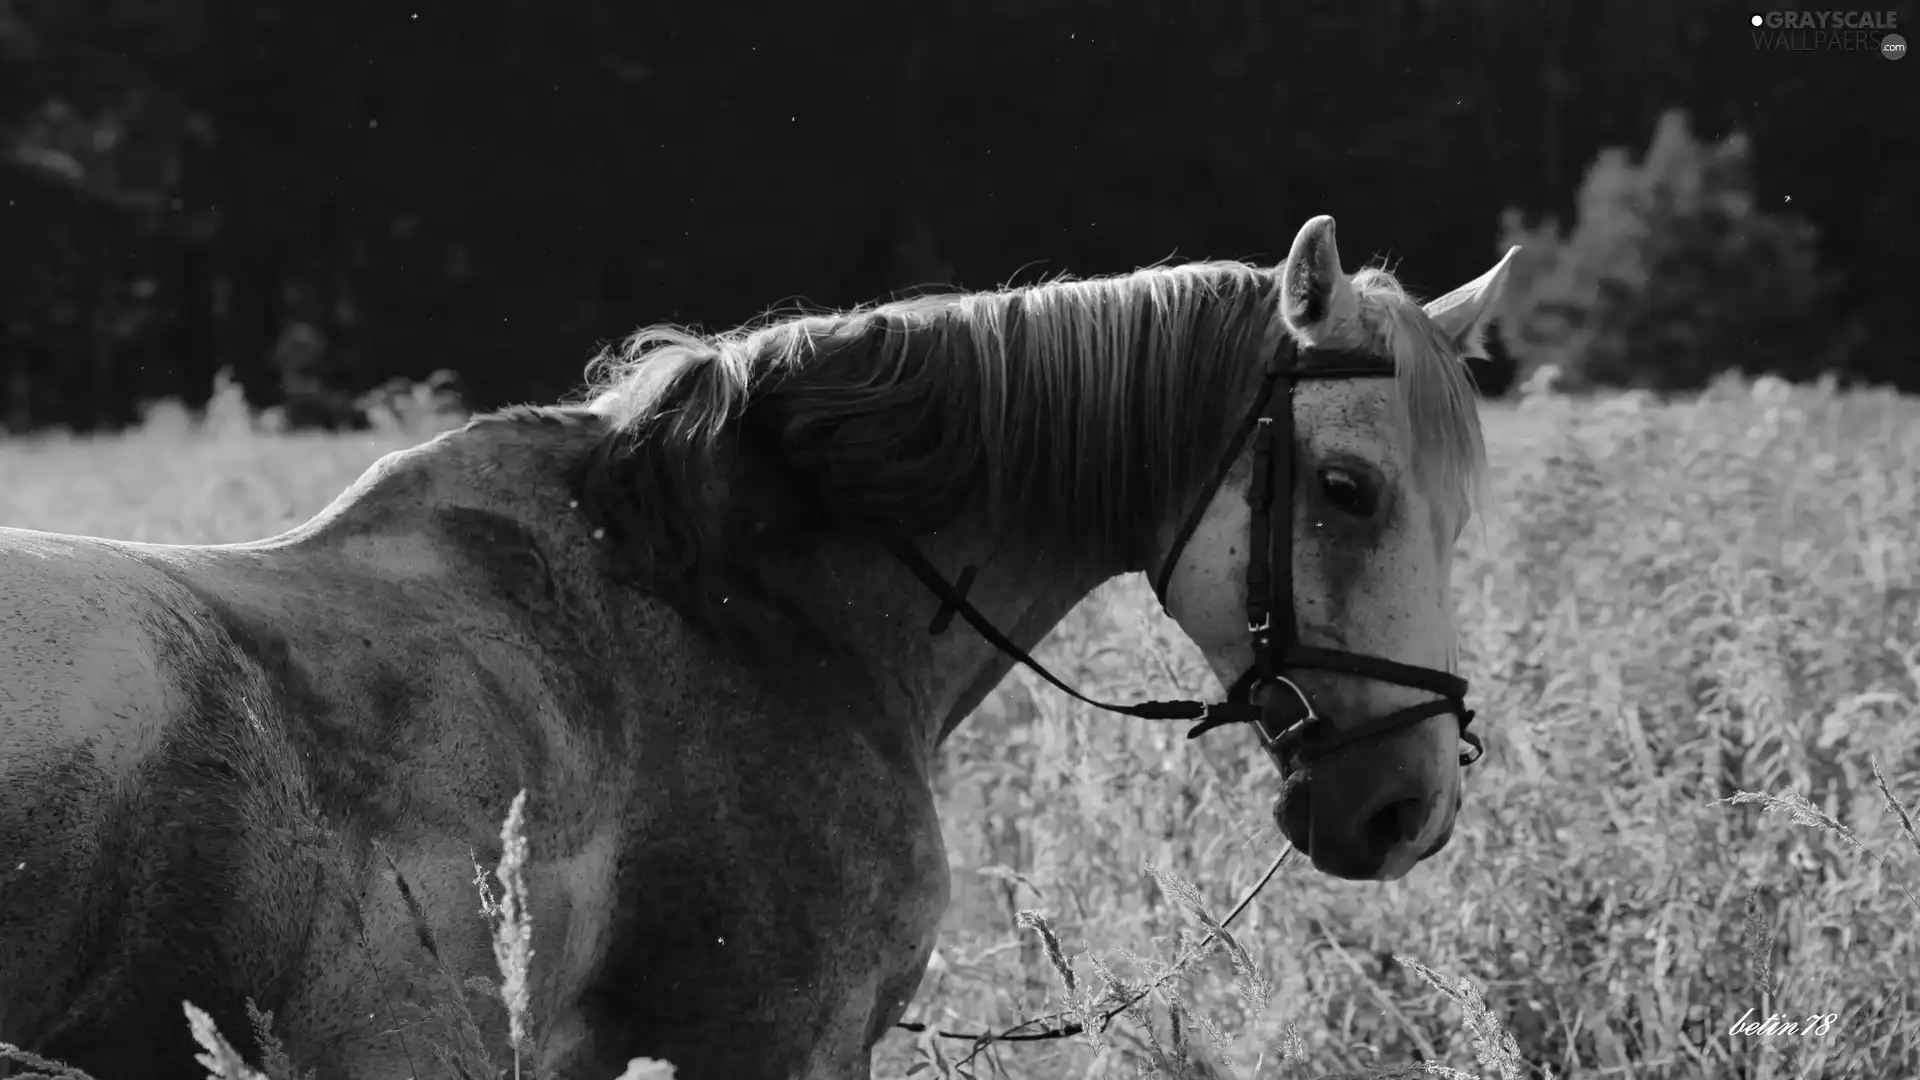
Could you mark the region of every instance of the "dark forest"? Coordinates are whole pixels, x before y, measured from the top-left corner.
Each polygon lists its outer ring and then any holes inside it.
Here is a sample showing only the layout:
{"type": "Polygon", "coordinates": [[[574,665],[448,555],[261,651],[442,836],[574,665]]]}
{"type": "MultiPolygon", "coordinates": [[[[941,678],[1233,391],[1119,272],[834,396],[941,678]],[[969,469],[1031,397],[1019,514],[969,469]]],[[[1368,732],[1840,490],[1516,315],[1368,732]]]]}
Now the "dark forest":
{"type": "MultiPolygon", "coordinates": [[[[309,4],[272,0],[8,0],[0,5],[0,252],[0,415],[9,427],[119,428],[159,396],[203,406],[226,368],[255,406],[284,404],[292,391],[341,402],[389,380],[452,369],[473,407],[567,394],[600,346],[653,321],[721,328],[794,304],[845,306],[928,285],[979,288],[1064,273],[1106,274],[1169,258],[1278,258],[1302,220],[1322,212],[1338,218],[1343,251],[1391,264],[1424,293],[1476,274],[1505,245],[1513,220],[1574,222],[1583,178],[1607,147],[1643,154],[1661,116],[1678,109],[1701,140],[1741,139],[1752,212],[1790,219],[1809,236],[1819,294],[1801,306],[1807,364],[1876,382],[1920,385],[1906,301],[1920,293],[1911,194],[1920,190],[1920,67],[1834,42],[1763,40],[1747,9],[1714,2],[1622,0],[1601,4],[1428,0],[1362,5],[1011,0],[716,4],[482,0],[309,4]]],[[[1804,369],[1748,356],[1741,326],[1690,347],[1695,367],[1804,369]]],[[[1477,372],[1484,393],[1502,393],[1526,359],[1506,355],[1477,372]]]]}

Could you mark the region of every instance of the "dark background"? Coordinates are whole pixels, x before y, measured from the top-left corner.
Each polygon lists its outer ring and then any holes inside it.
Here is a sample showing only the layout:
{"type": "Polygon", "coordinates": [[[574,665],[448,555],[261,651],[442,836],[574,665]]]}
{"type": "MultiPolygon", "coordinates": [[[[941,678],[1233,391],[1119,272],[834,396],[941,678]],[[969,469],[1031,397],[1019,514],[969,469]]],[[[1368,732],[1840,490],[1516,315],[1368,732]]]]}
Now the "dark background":
{"type": "MultiPolygon", "coordinates": [[[[1920,295],[1911,200],[1920,189],[1920,60],[1886,61],[1865,52],[1756,51],[1746,8],[1704,0],[1403,0],[1349,4],[1235,0],[702,0],[0,0],[0,416],[11,426],[118,427],[159,395],[203,406],[224,366],[256,405],[283,404],[292,381],[348,396],[393,377],[455,369],[474,407],[567,394],[599,344],[659,319],[726,327],[785,303],[848,305],[925,283],[979,288],[1061,272],[1108,274],[1172,256],[1278,258],[1309,215],[1335,214],[1347,264],[1383,258],[1428,296],[1477,276],[1499,254],[1502,210],[1567,217],[1587,167],[1605,146],[1644,148],[1662,111],[1681,107],[1703,138],[1743,131],[1752,141],[1755,204],[1801,214],[1819,229],[1821,263],[1837,275],[1831,316],[1863,323],[1876,372],[1920,374],[1907,303],[1920,295]]],[[[1513,371],[1497,361],[1480,369],[1483,390],[1504,391],[1513,371]]]]}

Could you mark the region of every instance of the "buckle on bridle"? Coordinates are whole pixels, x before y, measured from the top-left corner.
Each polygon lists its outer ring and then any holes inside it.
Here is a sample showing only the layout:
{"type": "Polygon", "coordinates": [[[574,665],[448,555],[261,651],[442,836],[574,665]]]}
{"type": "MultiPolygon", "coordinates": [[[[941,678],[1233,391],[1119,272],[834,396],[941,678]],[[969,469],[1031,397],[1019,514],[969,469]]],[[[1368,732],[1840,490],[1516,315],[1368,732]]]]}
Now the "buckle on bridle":
{"type": "Polygon", "coordinates": [[[1249,620],[1247,627],[1250,634],[1262,634],[1271,630],[1273,625],[1272,612],[1267,612],[1257,624],[1249,620]]]}

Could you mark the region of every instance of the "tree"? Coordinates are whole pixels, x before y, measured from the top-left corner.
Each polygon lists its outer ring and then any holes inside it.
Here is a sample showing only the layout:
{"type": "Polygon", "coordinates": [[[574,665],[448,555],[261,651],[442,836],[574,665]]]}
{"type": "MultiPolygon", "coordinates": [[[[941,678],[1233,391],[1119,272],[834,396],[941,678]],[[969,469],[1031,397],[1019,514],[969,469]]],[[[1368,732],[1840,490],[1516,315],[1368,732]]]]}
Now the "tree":
{"type": "Polygon", "coordinates": [[[1669,391],[1704,387],[1714,374],[1729,368],[1802,380],[1846,365],[1860,337],[1858,323],[1827,318],[1835,286],[1819,266],[1815,229],[1795,216],[1758,210],[1753,203],[1749,142],[1737,132],[1714,144],[1694,137],[1682,112],[1670,111],[1661,118],[1645,158],[1635,163],[1622,148],[1604,149],[1589,170],[1579,193],[1576,225],[1568,233],[1552,220],[1527,227],[1516,210],[1506,212],[1502,245],[1519,243],[1526,251],[1501,331],[1524,374],[1548,362],[1560,367],[1567,386],[1626,386],[1669,391]]]}

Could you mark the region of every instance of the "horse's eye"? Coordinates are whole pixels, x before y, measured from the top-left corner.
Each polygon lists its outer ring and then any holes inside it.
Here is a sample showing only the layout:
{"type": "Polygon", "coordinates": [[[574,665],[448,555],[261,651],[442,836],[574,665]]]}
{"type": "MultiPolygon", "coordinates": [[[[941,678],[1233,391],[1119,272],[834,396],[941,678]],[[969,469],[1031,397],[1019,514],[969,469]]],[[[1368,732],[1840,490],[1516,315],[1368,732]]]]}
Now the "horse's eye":
{"type": "Polygon", "coordinates": [[[1378,509],[1378,494],[1370,482],[1357,473],[1344,469],[1331,467],[1321,470],[1319,479],[1323,496],[1330,505],[1352,517],[1364,519],[1372,516],[1378,509]]]}

